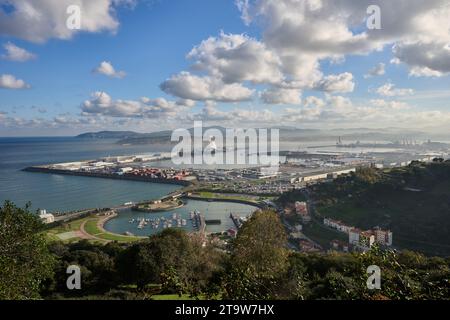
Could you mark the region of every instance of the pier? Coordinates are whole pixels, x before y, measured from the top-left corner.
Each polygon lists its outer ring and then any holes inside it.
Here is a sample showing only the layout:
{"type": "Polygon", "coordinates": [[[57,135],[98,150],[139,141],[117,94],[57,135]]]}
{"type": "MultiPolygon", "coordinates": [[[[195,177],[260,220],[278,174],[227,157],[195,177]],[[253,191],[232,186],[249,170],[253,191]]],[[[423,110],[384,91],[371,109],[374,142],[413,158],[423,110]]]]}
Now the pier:
{"type": "Polygon", "coordinates": [[[74,170],[70,170],[50,168],[46,166],[32,166],[24,169],[21,171],[29,172],[42,173],[57,174],[64,175],[79,176],[111,179],[136,181],[167,184],[173,184],[183,186],[188,186],[192,184],[192,182],[187,180],[182,180],[159,178],[155,178],[147,176],[128,175],[126,174],[120,175],[112,173],[92,172],[74,170]]]}

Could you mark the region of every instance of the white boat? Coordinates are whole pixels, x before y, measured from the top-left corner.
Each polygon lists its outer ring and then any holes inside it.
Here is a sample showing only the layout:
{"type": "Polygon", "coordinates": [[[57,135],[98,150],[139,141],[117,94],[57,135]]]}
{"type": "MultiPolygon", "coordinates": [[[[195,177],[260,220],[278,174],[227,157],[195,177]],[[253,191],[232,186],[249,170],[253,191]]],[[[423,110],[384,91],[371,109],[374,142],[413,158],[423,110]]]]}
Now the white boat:
{"type": "Polygon", "coordinates": [[[144,219],[141,219],[138,226],[138,229],[143,229],[146,223],[144,219]]]}

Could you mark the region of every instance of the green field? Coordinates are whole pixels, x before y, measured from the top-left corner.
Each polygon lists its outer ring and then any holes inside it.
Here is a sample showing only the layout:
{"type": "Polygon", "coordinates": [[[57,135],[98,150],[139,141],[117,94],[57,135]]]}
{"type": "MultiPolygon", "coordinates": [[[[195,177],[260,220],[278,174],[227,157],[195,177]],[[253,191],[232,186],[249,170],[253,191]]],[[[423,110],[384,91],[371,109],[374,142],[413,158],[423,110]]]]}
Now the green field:
{"type": "Polygon", "coordinates": [[[85,231],[89,234],[95,237],[105,240],[109,241],[130,242],[137,241],[142,239],[141,237],[137,237],[125,236],[120,235],[102,231],[102,230],[98,228],[98,218],[94,218],[88,220],[85,225],[85,231]]]}
{"type": "Polygon", "coordinates": [[[136,241],[143,239],[144,238],[138,237],[124,236],[103,231],[99,229],[97,225],[99,217],[92,216],[72,221],[53,228],[47,231],[46,234],[49,239],[53,241],[74,242],[82,239],[76,233],[81,231],[81,227],[84,222],[84,228],[85,232],[94,237],[99,238],[90,240],[94,242],[105,241],[131,242],[136,241]]]}
{"type": "Polygon", "coordinates": [[[257,203],[261,198],[260,197],[250,196],[244,196],[246,195],[239,196],[234,194],[218,193],[211,192],[207,191],[202,191],[200,192],[196,192],[192,195],[195,197],[196,196],[207,199],[230,200],[245,201],[257,203]]]}
{"type": "Polygon", "coordinates": [[[83,222],[87,221],[90,218],[86,217],[88,218],[84,218],[76,220],[66,223],[64,223],[49,230],[45,232],[47,236],[50,240],[55,241],[72,242],[80,240],[81,239],[74,234],[78,231],[79,231],[81,226],[83,222]],[[66,237],[66,235],[70,234],[70,233],[74,235],[75,236],[73,237],[66,237]]]}

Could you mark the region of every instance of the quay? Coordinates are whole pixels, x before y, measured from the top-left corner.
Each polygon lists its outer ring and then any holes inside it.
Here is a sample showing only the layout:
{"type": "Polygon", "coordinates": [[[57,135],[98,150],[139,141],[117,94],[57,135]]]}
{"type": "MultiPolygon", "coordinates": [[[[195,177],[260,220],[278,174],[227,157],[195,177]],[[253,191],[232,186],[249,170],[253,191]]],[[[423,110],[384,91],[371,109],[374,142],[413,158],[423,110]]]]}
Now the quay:
{"type": "Polygon", "coordinates": [[[188,186],[192,184],[192,181],[184,180],[171,179],[150,177],[151,176],[146,176],[130,175],[126,174],[120,175],[113,173],[94,172],[80,171],[61,169],[50,168],[46,166],[32,166],[24,169],[21,171],[30,172],[40,173],[57,174],[64,175],[79,176],[111,179],[136,181],[156,183],[169,184],[173,184],[183,186],[188,186]]]}

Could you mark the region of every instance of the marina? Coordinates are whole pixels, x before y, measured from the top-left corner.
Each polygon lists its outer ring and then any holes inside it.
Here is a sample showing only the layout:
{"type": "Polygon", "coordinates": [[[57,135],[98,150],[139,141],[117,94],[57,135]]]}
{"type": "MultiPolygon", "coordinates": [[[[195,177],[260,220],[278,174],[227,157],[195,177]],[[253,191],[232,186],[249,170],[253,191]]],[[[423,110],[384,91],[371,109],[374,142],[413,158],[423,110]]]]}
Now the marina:
{"type": "MultiPolygon", "coordinates": [[[[129,224],[136,224],[138,229],[142,230],[147,227],[154,229],[164,229],[174,227],[186,227],[188,224],[187,219],[181,218],[181,215],[175,213],[172,215],[172,219],[167,219],[166,217],[148,218],[143,218],[145,217],[134,219],[129,220],[129,224]]],[[[202,215],[198,212],[192,212],[191,220],[190,218],[190,223],[197,228],[198,222],[197,224],[196,216],[202,215]]],[[[130,233],[127,230],[124,234],[130,233]]]]}
{"type": "Polygon", "coordinates": [[[130,208],[119,210],[117,216],[107,221],[104,226],[105,230],[118,234],[126,235],[130,233],[137,236],[146,236],[155,234],[169,228],[181,229],[190,232],[219,232],[236,227],[230,217],[231,212],[243,217],[246,217],[259,208],[241,203],[217,202],[209,202],[197,200],[188,200],[185,206],[171,211],[166,211],[155,213],[138,212],[134,211],[130,208]],[[206,223],[207,219],[217,222],[212,224],[206,223]],[[220,220],[220,224],[216,223],[220,220]]]}

